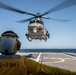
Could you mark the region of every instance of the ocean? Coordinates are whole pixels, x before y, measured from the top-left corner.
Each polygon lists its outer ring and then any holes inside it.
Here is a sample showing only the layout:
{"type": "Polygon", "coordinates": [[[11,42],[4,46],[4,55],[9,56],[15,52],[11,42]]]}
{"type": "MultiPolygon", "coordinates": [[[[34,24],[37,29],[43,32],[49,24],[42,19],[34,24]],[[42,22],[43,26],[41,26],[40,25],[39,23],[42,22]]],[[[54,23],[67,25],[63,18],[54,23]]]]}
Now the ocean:
{"type": "Polygon", "coordinates": [[[20,52],[69,52],[76,53],[76,49],[21,49],[20,52]]]}
{"type": "Polygon", "coordinates": [[[74,56],[76,56],[76,49],[22,49],[18,52],[52,52],[63,53],[74,56]]]}

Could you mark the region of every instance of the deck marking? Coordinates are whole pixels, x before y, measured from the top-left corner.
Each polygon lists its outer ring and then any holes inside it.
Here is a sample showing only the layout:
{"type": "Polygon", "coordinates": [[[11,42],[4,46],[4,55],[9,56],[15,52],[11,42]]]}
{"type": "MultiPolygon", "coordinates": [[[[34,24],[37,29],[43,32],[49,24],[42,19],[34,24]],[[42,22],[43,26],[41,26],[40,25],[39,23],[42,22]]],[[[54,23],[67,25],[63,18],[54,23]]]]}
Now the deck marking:
{"type": "Polygon", "coordinates": [[[38,62],[40,58],[41,54],[40,52],[36,60],[38,62]]]}
{"type": "Polygon", "coordinates": [[[43,58],[46,59],[50,59],[50,62],[45,62],[44,60],[44,63],[58,63],[66,61],[65,60],[61,58],[43,58]],[[51,59],[55,59],[54,60],[56,59],[56,61],[51,62],[51,59]]]}

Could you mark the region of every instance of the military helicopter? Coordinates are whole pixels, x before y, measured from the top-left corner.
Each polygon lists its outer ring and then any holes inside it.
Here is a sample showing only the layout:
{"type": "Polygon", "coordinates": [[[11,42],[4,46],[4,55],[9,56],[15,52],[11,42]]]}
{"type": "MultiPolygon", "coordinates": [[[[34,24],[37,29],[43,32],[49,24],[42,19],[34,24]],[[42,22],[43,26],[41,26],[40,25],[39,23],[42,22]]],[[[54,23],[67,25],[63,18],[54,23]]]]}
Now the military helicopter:
{"type": "Polygon", "coordinates": [[[41,18],[35,18],[34,20],[30,20],[29,22],[28,29],[28,33],[25,34],[25,35],[29,41],[33,41],[31,40],[33,39],[37,40],[36,39],[42,40],[43,38],[46,42],[47,38],[50,38],[50,35],[47,30],[45,26],[43,20],[42,22],[41,18]]]}
{"type": "Polygon", "coordinates": [[[21,23],[29,21],[28,29],[28,33],[25,34],[25,35],[29,41],[32,41],[34,39],[45,40],[46,41],[49,37],[50,39],[50,35],[45,26],[44,21],[43,23],[42,18],[46,19],[57,20],[55,21],[67,22],[72,20],[59,19],[55,19],[48,17],[43,16],[46,15],[50,13],[56,12],[56,11],[70,7],[76,5],[76,0],[65,0],[65,1],[59,4],[53,8],[49,10],[42,14],[39,13],[35,14],[29,13],[15,8],[7,5],[1,2],[0,3],[0,8],[6,9],[12,11],[23,14],[25,14],[33,16],[32,18],[31,16],[31,18],[19,21],[16,22],[21,22],[21,23]]]}

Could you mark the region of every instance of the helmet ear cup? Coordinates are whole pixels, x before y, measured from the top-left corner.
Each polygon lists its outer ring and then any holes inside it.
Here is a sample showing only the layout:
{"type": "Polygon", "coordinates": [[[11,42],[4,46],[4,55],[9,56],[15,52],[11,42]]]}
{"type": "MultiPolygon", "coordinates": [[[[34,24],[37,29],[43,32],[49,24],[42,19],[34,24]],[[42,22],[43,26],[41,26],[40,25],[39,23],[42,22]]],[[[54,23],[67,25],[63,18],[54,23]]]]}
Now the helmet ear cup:
{"type": "Polygon", "coordinates": [[[21,43],[18,39],[17,45],[17,49],[19,52],[21,45],[21,43]]]}

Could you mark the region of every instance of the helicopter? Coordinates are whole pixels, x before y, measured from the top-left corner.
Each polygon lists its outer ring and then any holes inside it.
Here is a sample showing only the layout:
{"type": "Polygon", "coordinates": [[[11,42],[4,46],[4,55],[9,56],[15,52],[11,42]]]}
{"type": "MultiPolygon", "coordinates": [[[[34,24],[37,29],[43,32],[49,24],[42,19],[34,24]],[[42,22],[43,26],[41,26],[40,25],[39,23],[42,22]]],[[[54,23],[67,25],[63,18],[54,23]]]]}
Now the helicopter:
{"type": "Polygon", "coordinates": [[[43,21],[39,18],[35,18],[34,20],[30,20],[29,22],[28,29],[28,33],[25,34],[26,38],[30,41],[32,41],[33,39],[37,40],[36,39],[42,40],[43,38],[46,42],[47,38],[50,38],[50,35],[45,26],[43,21]]]}
{"type": "Polygon", "coordinates": [[[49,37],[50,39],[50,35],[46,28],[44,23],[42,19],[42,18],[46,19],[57,20],[55,21],[66,22],[70,21],[72,20],[58,19],[54,19],[49,17],[45,17],[44,15],[48,15],[47,14],[55,12],[69,7],[76,5],[76,0],[66,0],[64,1],[53,8],[47,11],[42,14],[39,13],[35,14],[26,12],[15,8],[7,5],[1,2],[0,3],[0,8],[1,8],[12,11],[19,13],[33,16],[33,17],[23,20],[19,21],[16,21],[22,23],[29,21],[28,29],[28,33],[25,34],[26,38],[30,41],[32,41],[34,39],[45,40],[46,41],[49,37]]]}

